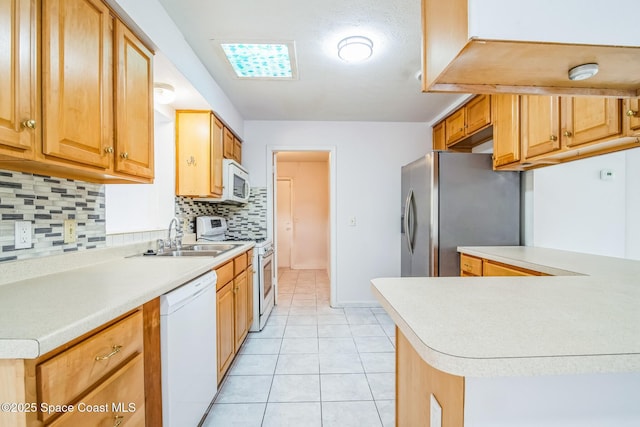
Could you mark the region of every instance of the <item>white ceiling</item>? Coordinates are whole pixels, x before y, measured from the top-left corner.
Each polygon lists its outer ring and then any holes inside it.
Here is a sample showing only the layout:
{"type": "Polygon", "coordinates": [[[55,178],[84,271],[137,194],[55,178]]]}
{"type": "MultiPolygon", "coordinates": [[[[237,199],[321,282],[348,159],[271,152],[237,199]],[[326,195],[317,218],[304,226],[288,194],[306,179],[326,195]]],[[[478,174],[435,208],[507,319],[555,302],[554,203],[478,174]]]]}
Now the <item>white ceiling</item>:
{"type": "Polygon", "coordinates": [[[278,0],[266,1],[244,0],[222,1],[190,0],[159,0],[208,70],[246,120],[321,120],[429,122],[458,99],[459,95],[421,93],[416,74],[420,69],[421,53],[420,0],[278,0]],[[220,48],[213,41],[295,41],[299,79],[292,81],[250,80],[236,79],[220,48]],[[374,41],[374,54],[368,61],[357,64],[347,64],[337,57],[338,40],[349,35],[365,35],[374,41]]]}

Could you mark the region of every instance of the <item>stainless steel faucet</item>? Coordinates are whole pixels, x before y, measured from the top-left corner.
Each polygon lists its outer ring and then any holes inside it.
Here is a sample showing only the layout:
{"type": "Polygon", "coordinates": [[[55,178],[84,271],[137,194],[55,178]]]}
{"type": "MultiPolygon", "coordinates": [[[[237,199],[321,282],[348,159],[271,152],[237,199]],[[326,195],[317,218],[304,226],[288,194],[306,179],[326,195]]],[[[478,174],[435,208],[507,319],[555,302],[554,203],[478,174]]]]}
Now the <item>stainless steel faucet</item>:
{"type": "Polygon", "coordinates": [[[181,221],[176,217],[173,217],[169,225],[168,230],[167,240],[165,243],[165,247],[168,247],[170,249],[175,246],[176,250],[180,250],[182,245],[182,240],[183,234],[181,225],[181,221]],[[175,237],[172,241],[171,236],[171,230],[175,223],[175,237]]]}

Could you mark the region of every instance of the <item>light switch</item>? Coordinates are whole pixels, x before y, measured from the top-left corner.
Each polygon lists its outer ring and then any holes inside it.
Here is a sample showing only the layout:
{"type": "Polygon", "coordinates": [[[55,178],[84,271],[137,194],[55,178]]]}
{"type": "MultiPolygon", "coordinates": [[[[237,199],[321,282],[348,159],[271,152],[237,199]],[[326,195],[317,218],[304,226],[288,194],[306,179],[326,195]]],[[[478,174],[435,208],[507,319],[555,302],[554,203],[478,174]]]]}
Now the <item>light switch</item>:
{"type": "Polygon", "coordinates": [[[432,393],[430,396],[430,427],[442,427],[442,409],[439,403],[432,393]]]}
{"type": "Polygon", "coordinates": [[[64,243],[72,243],[76,242],[77,238],[77,223],[75,219],[69,219],[64,221],[64,230],[63,237],[64,243]]]}

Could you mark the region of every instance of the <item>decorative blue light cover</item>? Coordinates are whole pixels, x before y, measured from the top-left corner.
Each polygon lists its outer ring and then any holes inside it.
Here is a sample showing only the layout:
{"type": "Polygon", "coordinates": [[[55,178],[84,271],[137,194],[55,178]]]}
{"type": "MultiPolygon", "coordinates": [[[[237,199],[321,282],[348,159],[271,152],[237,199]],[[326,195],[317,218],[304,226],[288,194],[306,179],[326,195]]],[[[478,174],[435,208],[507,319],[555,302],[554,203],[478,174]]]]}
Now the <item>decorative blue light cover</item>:
{"type": "Polygon", "coordinates": [[[293,78],[288,46],[285,44],[261,44],[241,43],[233,44],[223,43],[221,46],[225,53],[237,76],[241,78],[280,78],[289,79],[293,78]]]}

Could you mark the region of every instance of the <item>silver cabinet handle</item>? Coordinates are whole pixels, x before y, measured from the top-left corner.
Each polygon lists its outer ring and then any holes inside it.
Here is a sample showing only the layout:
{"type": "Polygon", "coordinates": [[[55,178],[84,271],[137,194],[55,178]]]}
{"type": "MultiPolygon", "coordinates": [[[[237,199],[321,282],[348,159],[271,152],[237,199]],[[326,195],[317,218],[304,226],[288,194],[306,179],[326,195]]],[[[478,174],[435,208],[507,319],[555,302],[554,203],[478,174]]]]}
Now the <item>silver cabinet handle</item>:
{"type": "Polygon", "coordinates": [[[119,427],[124,421],[124,416],[118,415],[114,417],[114,422],[113,427],[119,427]]]}
{"type": "Polygon", "coordinates": [[[36,121],[32,119],[31,119],[21,122],[21,126],[25,128],[34,129],[36,128],[36,121]]]}

